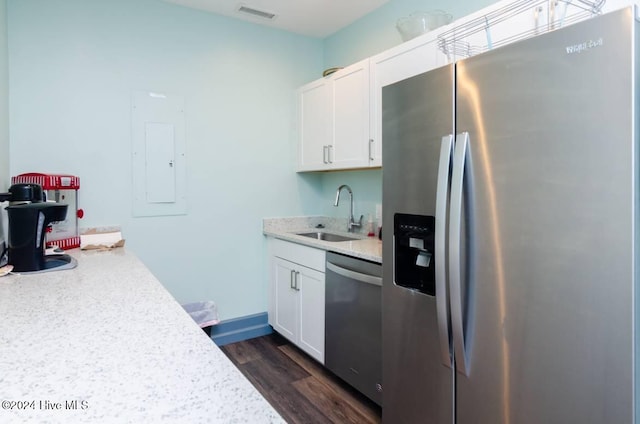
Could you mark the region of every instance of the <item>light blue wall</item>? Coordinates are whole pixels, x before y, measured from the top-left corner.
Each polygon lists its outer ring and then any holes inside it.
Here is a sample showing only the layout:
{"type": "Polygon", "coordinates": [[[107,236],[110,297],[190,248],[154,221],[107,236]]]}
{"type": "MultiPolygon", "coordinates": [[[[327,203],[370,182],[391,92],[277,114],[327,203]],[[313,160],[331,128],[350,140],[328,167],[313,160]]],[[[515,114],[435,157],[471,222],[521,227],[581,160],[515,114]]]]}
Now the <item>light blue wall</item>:
{"type": "Polygon", "coordinates": [[[86,211],[81,226],[122,225],[128,249],[133,250],[180,302],[211,299],[217,302],[222,320],[267,311],[264,239],[261,233],[262,217],[321,213],[321,181],[317,175],[295,175],[294,88],[317,77],[323,68],[322,41],[152,0],[8,0],[10,73],[11,175],[30,171],[70,173],[81,177],[80,206],[86,211]],[[180,217],[132,218],[131,123],[131,94],[137,90],[151,90],[185,96],[188,175],[188,214],[180,217]]]}
{"type": "Polygon", "coordinates": [[[374,170],[364,170],[337,172],[330,172],[322,174],[322,189],[323,193],[322,198],[322,214],[335,217],[347,218],[349,214],[349,206],[347,193],[342,193],[340,203],[338,207],[333,207],[337,189],[342,184],[348,184],[352,189],[354,196],[354,213],[356,220],[360,215],[364,215],[363,222],[366,222],[369,213],[375,219],[376,204],[381,204],[382,192],[382,169],[376,169],[374,170]]]}
{"type": "MultiPolygon", "coordinates": [[[[6,7],[6,0],[0,0],[0,191],[5,191],[9,185],[9,158],[10,154],[9,131],[9,89],[8,66],[7,24],[6,7]]],[[[3,208],[0,212],[0,249],[5,238],[6,217],[3,208]]]]}
{"type": "MultiPolygon", "coordinates": [[[[446,0],[390,0],[387,4],[324,40],[324,68],[349,65],[365,58],[373,56],[401,43],[401,38],[395,26],[397,19],[416,11],[424,11],[440,9],[452,14],[455,20],[496,2],[492,0],[467,0],[459,2],[453,2],[446,0]]],[[[344,217],[348,216],[348,209],[331,207],[337,187],[341,184],[349,184],[354,192],[356,214],[364,214],[366,220],[367,213],[375,214],[375,204],[381,203],[382,193],[382,170],[370,170],[368,171],[356,171],[327,173],[322,175],[322,195],[325,215],[344,217]]]]}
{"type": "MultiPolygon", "coordinates": [[[[80,205],[87,212],[81,226],[122,225],[128,248],[134,251],[180,302],[211,299],[218,303],[222,320],[266,311],[267,302],[264,239],[261,234],[262,217],[319,214],[346,217],[348,202],[332,207],[337,186],[347,182],[354,190],[357,214],[373,213],[381,198],[382,170],[311,174],[295,174],[295,88],[318,77],[326,67],[349,64],[400,43],[394,24],[397,18],[418,9],[447,8],[458,17],[491,2],[478,0],[457,4],[395,0],[326,40],[317,40],[152,0],[0,0],[7,1],[9,86],[4,85],[6,61],[0,27],[0,96],[10,90],[10,175],[32,171],[69,173],[81,176],[80,205]],[[131,200],[131,93],[138,90],[162,91],[185,96],[188,169],[188,215],[175,217],[133,218],[131,200]]],[[[6,124],[0,128],[0,153],[7,150],[6,124]]],[[[0,126],[7,106],[0,101],[0,126]]],[[[0,179],[5,172],[0,158],[0,179]]]]}
{"type": "Polygon", "coordinates": [[[0,190],[5,190],[9,182],[9,120],[9,88],[8,65],[7,25],[6,0],[0,0],[0,190]]]}

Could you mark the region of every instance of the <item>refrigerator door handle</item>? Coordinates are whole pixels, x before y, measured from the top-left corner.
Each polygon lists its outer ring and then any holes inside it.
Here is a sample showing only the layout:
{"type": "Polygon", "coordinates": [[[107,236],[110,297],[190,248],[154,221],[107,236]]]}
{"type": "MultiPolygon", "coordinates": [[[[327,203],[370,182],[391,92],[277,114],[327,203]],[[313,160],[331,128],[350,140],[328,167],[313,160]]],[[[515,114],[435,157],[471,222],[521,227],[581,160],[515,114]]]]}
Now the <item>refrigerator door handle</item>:
{"type": "Polygon", "coordinates": [[[469,142],[469,134],[466,132],[456,135],[453,164],[451,188],[450,213],[449,240],[449,273],[451,308],[451,321],[456,367],[458,371],[467,376],[469,372],[469,364],[465,342],[462,306],[461,265],[461,243],[462,203],[464,172],[467,150],[469,142]]]}
{"type": "Polygon", "coordinates": [[[452,366],[447,290],[446,249],[447,207],[449,196],[449,182],[451,166],[451,159],[453,148],[453,134],[442,137],[439,160],[436,199],[435,224],[435,259],[436,306],[442,363],[448,367],[452,366]]]}

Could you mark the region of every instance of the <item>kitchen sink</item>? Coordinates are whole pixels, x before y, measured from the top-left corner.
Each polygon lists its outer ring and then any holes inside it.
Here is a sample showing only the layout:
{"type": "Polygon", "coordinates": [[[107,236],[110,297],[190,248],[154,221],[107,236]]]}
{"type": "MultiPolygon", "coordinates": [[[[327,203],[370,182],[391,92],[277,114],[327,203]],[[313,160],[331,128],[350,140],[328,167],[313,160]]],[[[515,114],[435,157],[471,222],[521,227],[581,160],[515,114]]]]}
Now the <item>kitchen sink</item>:
{"type": "Polygon", "coordinates": [[[325,241],[334,242],[349,241],[358,240],[358,238],[354,237],[345,236],[331,233],[323,232],[310,232],[306,233],[298,233],[297,235],[325,241]]]}

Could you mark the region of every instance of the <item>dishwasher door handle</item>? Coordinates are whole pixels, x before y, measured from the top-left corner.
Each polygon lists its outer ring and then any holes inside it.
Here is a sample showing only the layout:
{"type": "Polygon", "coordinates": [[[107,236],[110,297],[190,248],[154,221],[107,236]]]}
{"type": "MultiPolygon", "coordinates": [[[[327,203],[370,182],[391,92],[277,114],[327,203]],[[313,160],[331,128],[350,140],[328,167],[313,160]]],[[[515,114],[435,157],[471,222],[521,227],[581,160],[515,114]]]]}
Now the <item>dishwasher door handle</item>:
{"type": "Polygon", "coordinates": [[[342,276],[361,282],[378,286],[382,286],[382,278],[366,274],[361,273],[343,268],[336,265],[330,262],[326,262],[326,268],[331,271],[342,276]]]}

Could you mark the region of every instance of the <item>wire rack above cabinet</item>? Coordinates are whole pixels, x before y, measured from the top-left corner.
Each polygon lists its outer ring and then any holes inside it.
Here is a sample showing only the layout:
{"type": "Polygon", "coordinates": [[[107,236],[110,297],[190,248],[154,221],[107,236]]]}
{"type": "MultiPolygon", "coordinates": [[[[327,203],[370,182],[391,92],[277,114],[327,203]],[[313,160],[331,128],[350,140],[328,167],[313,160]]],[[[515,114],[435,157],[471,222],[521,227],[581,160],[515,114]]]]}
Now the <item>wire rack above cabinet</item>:
{"type": "Polygon", "coordinates": [[[449,29],[438,36],[438,47],[448,58],[450,62],[462,58],[471,56],[507,44],[557,29],[572,23],[577,22],[601,14],[603,5],[607,0],[517,0],[495,10],[449,29]],[[522,31],[513,29],[521,26],[522,31]]]}

